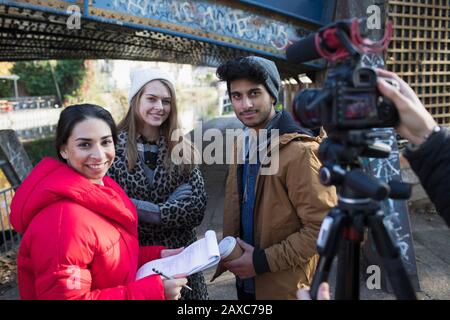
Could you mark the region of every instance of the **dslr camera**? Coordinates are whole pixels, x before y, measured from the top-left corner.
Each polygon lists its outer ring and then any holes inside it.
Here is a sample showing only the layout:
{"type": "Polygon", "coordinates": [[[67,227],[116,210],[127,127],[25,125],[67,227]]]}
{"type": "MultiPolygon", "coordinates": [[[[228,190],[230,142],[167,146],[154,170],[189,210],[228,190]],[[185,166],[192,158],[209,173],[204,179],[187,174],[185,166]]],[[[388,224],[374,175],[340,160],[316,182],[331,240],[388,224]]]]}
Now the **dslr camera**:
{"type": "Polygon", "coordinates": [[[298,93],[294,101],[293,111],[298,120],[306,127],[313,128],[323,126],[329,135],[320,144],[318,155],[323,164],[318,174],[322,185],[336,185],[338,195],[338,204],[329,212],[322,225],[317,244],[320,257],[311,286],[311,297],[316,298],[319,284],[328,279],[334,256],[339,255],[336,276],[336,299],[359,299],[360,244],[364,241],[366,227],[370,230],[375,246],[383,262],[395,295],[400,299],[415,299],[415,293],[401,260],[400,251],[392,236],[392,227],[385,222],[380,202],[388,198],[395,199],[408,199],[410,194],[410,188],[398,181],[384,182],[374,177],[364,169],[361,157],[388,158],[391,150],[390,146],[378,141],[390,136],[382,130],[371,130],[375,128],[395,126],[399,120],[398,111],[393,103],[379,93],[377,86],[377,74],[373,68],[362,63],[365,54],[380,54],[387,46],[392,33],[392,24],[388,23],[383,38],[376,42],[362,37],[359,31],[359,24],[365,20],[354,19],[350,21],[338,22],[322,29],[288,48],[287,57],[290,62],[299,63],[322,57],[330,61],[331,65],[323,89],[306,89],[298,93]]]}
{"type": "MultiPolygon", "coordinates": [[[[375,71],[372,67],[363,65],[362,59],[365,54],[374,54],[379,53],[387,47],[392,31],[392,26],[388,24],[385,35],[380,41],[376,42],[361,37],[359,30],[359,24],[365,20],[355,19],[349,21],[342,21],[326,27],[309,37],[291,46],[287,51],[288,61],[292,57],[297,62],[323,57],[331,62],[323,88],[304,89],[297,94],[294,100],[293,107],[294,114],[301,124],[309,128],[316,128],[322,126],[328,131],[337,131],[386,127],[391,127],[398,124],[399,116],[395,105],[389,100],[381,95],[377,88],[377,76],[375,71]]],[[[385,78],[392,85],[398,88],[398,84],[385,78]]]]}

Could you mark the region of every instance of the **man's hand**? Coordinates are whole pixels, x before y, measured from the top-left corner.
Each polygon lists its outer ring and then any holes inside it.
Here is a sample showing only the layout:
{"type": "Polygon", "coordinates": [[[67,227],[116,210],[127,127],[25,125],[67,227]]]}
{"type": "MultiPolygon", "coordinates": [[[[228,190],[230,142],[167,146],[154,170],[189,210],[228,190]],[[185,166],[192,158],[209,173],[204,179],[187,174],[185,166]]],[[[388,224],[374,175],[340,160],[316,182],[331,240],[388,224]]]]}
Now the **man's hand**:
{"type": "Polygon", "coordinates": [[[256,273],[253,264],[253,257],[254,247],[237,238],[237,241],[244,251],[241,257],[227,262],[223,262],[223,266],[231,272],[241,279],[245,279],[250,278],[256,276],[256,273]]]}

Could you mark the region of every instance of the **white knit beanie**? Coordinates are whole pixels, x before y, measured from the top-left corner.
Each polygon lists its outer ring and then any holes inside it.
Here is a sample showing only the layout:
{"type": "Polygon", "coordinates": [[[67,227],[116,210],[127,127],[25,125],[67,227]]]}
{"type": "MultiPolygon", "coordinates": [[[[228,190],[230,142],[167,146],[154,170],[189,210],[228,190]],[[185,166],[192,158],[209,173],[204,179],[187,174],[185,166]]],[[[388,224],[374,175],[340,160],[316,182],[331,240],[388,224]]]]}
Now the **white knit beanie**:
{"type": "Polygon", "coordinates": [[[139,90],[149,82],[155,80],[160,80],[158,79],[166,80],[175,86],[175,82],[171,76],[165,72],[161,70],[157,69],[141,68],[137,68],[139,69],[134,69],[130,72],[130,76],[131,86],[128,99],[130,104],[133,97],[137,94],[139,90]]]}

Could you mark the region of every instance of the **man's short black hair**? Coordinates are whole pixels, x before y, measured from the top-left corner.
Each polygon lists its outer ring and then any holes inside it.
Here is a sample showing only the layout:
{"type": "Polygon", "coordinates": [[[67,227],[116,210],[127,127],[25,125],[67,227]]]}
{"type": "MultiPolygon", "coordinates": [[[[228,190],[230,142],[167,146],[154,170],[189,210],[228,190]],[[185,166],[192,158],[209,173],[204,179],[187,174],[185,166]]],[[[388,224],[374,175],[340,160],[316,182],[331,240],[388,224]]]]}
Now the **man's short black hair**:
{"type": "Polygon", "coordinates": [[[230,85],[232,81],[243,79],[251,81],[258,84],[263,84],[274,100],[274,105],[278,101],[278,97],[281,83],[280,75],[274,62],[265,58],[254,56],[248,56],[234,59],[226,62],[219,67],[216,72],[219,79],[226,82],[229,96],[231,101],[230,85]]]}

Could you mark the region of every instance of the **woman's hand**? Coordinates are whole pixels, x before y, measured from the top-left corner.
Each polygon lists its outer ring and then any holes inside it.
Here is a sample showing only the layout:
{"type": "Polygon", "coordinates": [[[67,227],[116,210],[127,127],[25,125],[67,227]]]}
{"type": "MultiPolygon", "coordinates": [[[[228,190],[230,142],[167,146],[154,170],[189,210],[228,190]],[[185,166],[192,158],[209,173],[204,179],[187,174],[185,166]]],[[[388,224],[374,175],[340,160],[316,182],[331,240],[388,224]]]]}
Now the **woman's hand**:
{"type": "Polygon", "coordinates": [[[179,200],[183,200],[188,198],[192,196],[192,187],[190,184],[186,183],[185,183],[176,188],[173,193],[169,196],[168,201],[179,200]]]}
{"type": "Polygon", "coordinates": [[[187,278],[183,277],[179,278],[167,280],[163,280],[164,289],[165,295],[166,300],[179,300],[181,296],[181,290],[182,286],[187,284],[187,278]]]}

